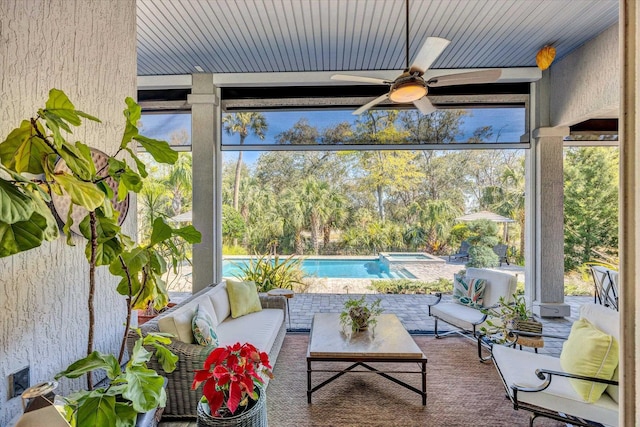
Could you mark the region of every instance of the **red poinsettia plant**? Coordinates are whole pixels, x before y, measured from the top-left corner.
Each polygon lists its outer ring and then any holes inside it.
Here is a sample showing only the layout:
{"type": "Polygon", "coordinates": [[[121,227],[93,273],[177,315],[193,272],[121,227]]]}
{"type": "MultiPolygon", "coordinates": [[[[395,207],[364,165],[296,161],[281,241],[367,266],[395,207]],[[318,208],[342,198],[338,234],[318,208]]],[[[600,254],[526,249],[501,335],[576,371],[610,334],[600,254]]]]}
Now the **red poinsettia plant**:
{"type": "Polygon", "coordinates": [[[204,363],[203,369],[195,372],[192,389],[197,389],[204,381],[203,393],[210,408],[212,416],[219,417],[225,416],[225,407],[233,415],[238,408],[247,405],[249,399],[255,400],[259,398],[255,387],[264,383],[259,374],[261,372],[269,377],[273,378],[272,370],[267,353],[258,351],[251,343],[240,344],[239,342],[231,346],[219,347],[211,352],[204,363]]]}

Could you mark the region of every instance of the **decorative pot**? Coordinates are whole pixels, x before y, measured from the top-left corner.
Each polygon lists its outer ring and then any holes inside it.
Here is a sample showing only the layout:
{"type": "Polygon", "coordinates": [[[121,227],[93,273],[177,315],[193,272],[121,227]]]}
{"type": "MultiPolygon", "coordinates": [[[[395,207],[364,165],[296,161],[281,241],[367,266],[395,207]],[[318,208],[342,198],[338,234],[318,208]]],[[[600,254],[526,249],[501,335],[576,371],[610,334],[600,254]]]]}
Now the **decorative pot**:
{"type": "Polygon", "coordinates": [[[257,387],[257,392],[259,396],[257,401],[250,400],[245,411],[237,415],[222,418],[211,416],[208,405],[199,401],[197,408],[197,427],[207,427],[211,426],[220,427],[268,427],[266,399],[266,393],[262,387],[257,387]]]}
{"type": "Polygon", "coordinates": [[[506,327],[510,330],[514,330],[531,333],[540,334],[542,333],[542,323],[535,320],[523,320],[513,319],[506,322],[506,327]]]}
{"type": "Polygon", "coordinates": [[[369,323],[370,313],[368,309],[361,307],[352,307],[349,311],[349,315],[351,319],[353,326],[354,330],[358,331],[367,329],[369,323]]]}

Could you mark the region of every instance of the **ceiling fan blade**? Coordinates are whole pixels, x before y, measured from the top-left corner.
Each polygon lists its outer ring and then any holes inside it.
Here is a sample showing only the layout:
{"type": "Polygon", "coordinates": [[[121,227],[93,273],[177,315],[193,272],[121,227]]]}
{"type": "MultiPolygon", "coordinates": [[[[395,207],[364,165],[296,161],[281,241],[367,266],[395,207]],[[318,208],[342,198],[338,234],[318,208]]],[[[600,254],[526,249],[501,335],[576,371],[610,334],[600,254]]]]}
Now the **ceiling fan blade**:
{"type": "Polygon", "coordinates": [[[446,39],[437,37],[428,37],[425,42],[416,55],[409,71],[418,71],[422,74],[427,70],[440,55],[448,45],[450,41],[446,39]]]}
{"type": "Polygon", "coordinates": [[[500,78],[502,71],[499,69],[491,69],[489,70],[485,70],[462,73],[433,77],[427,81],[427,86],[431,87],[450,86],[456,85],[477,84],[492,83],[496,81],[500,78]]]}
{"type": "Polygon", "coordinates": [[[356,110],[351,114],[355,115],[360,115],[374,106],[388,99],[389,98],[389,94],[387,93],[383,95],[382,95],[368,103],[362,106],[356,110]]]}
{"type": "Polygon", "coordinates": [[[356,82],[370,83],[377,84],[391,84],[392,82],[385,80],[377,78],[361,76],[349,75],[336,74],[331,76],[332,81],[333,80],[347,81],[356,82]]]}
{"type": "Polygon", "coordinates": [[[437,110],[437,109],[430,101],[427,96],[423,96],[423,97],[413,102],[417,109],[423,114],[429,114],[437,110]]]}

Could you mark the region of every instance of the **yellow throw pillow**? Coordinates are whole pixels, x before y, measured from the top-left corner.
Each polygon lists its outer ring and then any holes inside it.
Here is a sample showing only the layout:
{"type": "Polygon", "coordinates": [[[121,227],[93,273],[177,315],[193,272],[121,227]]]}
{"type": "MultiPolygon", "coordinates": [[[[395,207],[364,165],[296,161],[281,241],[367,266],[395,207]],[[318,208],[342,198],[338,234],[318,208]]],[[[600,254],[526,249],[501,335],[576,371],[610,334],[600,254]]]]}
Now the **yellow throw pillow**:
{"type": "Polygon", "coordinates": [[[262,310],[256,285],[254,281],[238,282],[240,281],[227,280],[227,289],[231,311],[232,318],[237,318],[244,315],[262,310]]]}
{"type": "MultiPolygon", "coordinates": [[[[619,357],[618,343],[615,338],[601,331],[591,324],[588,320],[581,318],[573,324],[569,337],[563,346],[560,358],[560,362],[563,370],[568,373],[611,380],[615,370],[618,365],[619,357]]],[[[595,403],[607,388],[607,384],[596,383],[589,381],[571,379],[572,388],[588,403],[595,403]]]]}

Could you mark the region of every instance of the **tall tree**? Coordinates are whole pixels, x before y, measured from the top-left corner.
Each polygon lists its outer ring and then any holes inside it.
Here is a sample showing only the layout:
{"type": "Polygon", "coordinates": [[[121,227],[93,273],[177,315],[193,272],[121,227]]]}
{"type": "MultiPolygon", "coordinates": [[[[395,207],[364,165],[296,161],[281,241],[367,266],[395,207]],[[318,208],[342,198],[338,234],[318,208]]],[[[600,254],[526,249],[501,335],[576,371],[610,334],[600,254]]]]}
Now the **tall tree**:
{"type": "MultiPolygon", "coordinates": [[[[242,112],[224,115],[222,119],[223,128],[228,135],[238,134],[240,138],[239,143],[243,145],[248,135],[252,134],[260,139],[264,140],[268,126],[264,115],[257,112],[242,112]]],[[[233,200],[232,206],[237,212],[242,162],[243,151],[238,151],[238,156],[235,173],[233,200]]]]}
{"type": "Polygon", "coordinates": [[[565,186],[564,201],[565,229],[565,270],[571,270],[586,262],[596,260],[604,260],[608,257],[618,257],[618,161],[619,152],[618,148],[600,147],[569,148],[566,153],[564,165],[565,186]]]}
{"type": "MultiPolygon", "coordinates": [[[[416,153],[411,151],[369,150],[355,152],[354,155],[358,158],[360,166],[364,174],[363,184],[368,188],[374,188],[378,213],[381,222],[385,220],[385,213],[384,202],[389,191],[394,190],[404,191],[417,183],[423,175],[415,163],[416,153]]],[[[407,139],[407,133],[396,128],[396,120],[398,115],[397,111],[368,111],[358,119],[356,129],[356,142],[364,144],[386,145],[407,139]]]]}

